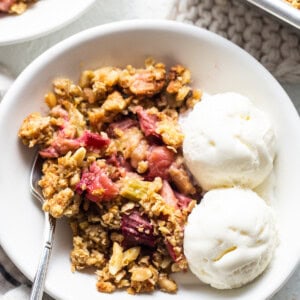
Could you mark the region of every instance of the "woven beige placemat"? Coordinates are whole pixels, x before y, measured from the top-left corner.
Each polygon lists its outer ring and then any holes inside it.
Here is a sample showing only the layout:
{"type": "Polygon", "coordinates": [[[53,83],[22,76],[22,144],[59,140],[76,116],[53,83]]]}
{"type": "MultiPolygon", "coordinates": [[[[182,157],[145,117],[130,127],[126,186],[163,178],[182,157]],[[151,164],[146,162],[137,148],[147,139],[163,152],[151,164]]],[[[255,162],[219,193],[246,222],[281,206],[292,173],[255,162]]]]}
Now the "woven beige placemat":
{"type": "MultiPolygon", "coordinates": [[[[246,0],[176,0],[174,9],[170,17],[176,20],[193,24],[219,34],[235,43],[246,50],[258,60],[279,80],[283,82],[293,82],[300,83],[300,31],[286,24],[282,23],[273,17],[248,4],[246,0]]],[[[280,0],[270,0],[273,1],[282,1],[280,0]]]]}

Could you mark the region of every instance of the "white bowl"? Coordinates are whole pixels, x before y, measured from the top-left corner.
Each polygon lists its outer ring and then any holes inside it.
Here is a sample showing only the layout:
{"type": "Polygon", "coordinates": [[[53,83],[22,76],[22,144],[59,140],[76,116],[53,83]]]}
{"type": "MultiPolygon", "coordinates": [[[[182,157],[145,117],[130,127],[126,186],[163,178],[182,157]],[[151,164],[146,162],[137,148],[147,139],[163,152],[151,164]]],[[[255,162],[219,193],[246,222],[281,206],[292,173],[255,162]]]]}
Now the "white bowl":
{"type": "Polygon", "coordinates": [[[19,15],[0,14],[0,46],[18,43],[33,39],[47,34],[59,29],[73,21],[86,11],[96,0],[73,1],[65,0],[48,0],[44,1],[39,1],[29,7],[23,14],[19,15]]]}
{"type": "MultiPolygon", "coordinates": [[[[278,148],[275,170],[276,184],[276,199],[275,208],[278,214],[280,242],[271,265],[261,277],[243,288],[229,291],[219,291],[203,285],[190,274],[178,276],[179,290],[175,296],[156,291],[151,297],[166,299],[192,299],[196,297],[203,299],[263,299],[272,295],[285,282],[297,265],[300,253],[299,236],[300,220],[299,216],[300,174],[300,141],[299,137],[300,127],[299,117],[289,98],[274,78],[253,58],[235,45],[212,33],[192,26],[166,21],[147,21],[141,20],[108,24],[85,31],[70,38],[53,47],[38,58],[20,75],[7,94],[0,106],[1,171],[0,176],[1,197],[0,218],[0,240],[3,247],[13,261],[28,278],[33,279],[38,261],[43,233],[43,215],[38,204],[30,195],[28,183],[29,170],[33,153],[18,140],[17,133],[24,116],[34,111],[46,111],[43,96],[51,87],[52,80],[58,76],[66,76],[76,80],[83,69],[107,65],[122,66],[129,64],[141,67],[145,58],[151,56],[168,64],[179,63],[186,65],[192,70],[193,85],[209,93],[232,91],[242,93],[254,101],[256,105],[267,113],[273,122],[277,136],[278,148]]],[[[72,274],[70,270],[69,253],[71,249],[71,234],[66,223],[61,221],[57,229],[52,257],[46,283],[46,291],[57,299],[132,299],[131,295],[116,293],[110,295],[97,293],[95,286],[96,279],[94,274],[78,273],[72,274]]],[[[150,295],[140,295],[137,299],[149,299],[150,295]]]]}

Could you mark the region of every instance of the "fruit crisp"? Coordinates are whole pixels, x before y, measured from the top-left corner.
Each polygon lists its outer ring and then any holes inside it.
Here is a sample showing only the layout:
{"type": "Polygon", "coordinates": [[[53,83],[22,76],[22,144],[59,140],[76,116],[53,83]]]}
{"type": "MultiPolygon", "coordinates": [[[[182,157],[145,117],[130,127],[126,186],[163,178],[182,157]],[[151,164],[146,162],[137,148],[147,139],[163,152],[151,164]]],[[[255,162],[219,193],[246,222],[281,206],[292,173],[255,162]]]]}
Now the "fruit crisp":
{"type": "Polygon", "coordinates": [[[0,12],[2,12],[10,14],[21,14],[28,8],[28,4],[29,5],[37,1],[38,0],[0,0],[0,12]]]}
{"type": "Polygon", "coordinates": [[[177,284],[169,275],[174,272],[185,271],[187,267],[187,262],[183,252],[183,227],[201,191],[193,182],[183,162],[182,145],[184,137],[177,122],[180,113],[194,106],[201,98],[201,91],[190,88],[191,72],[181,65],[176,65],[167,70],[163,63],[155,63],[153,59],[146,59],[144,68],[139,69],[129,65],[123,69],[109,66],[93,70],[83,70],[78,85],[66,78],[55,79],[53,83],[53,91],[46,94],[45,101],[50,109],[48,115],[42,116],[39,112],[35,112],[26,117],[19,131],[19,136],[25,145],[39,147],[39,154],[44,158],[43,175],[39,182],[45,199],[43,209],[56,218],[67,217],[73,232],[73,249],[71,253],[72,271],[93,267],[97,270],[97,287],[99,291],[109,293],[125,287],[130,294],[150,292],[156,289],[171,293],[177,292],[177,284]]]}

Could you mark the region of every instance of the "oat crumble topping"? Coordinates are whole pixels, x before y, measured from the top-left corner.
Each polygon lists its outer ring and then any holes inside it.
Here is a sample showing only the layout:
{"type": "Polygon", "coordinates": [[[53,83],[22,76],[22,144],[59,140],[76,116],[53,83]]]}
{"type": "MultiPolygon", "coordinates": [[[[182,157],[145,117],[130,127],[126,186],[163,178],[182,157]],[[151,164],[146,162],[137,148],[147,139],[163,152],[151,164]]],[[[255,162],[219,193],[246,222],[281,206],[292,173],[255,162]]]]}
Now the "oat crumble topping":
{"type": "Polygon", "coordinates": [[[19,130],[19,136],[25,145],[31,148],[37,145],[40,154],[45,160],[43,166],[43,176],[39,182],[45,198],[43,209],[56,218],[67,217],[73,233],[73,248],[71,252],[71,264],[73,272],[92,267],[96,269],[98,291],[108,293],[124,288],[131,294],[151,292],[156,289],[174,294],[177,290],[177,285],[169,274],[187,270],[187,262],[183,252],[183,227],[201,192],[199,187],[195,185],[183,162],[182,150],[183,136],[177,121],[180,113],[190,108],[201,99],[201,91],[190,88],[191,74],[189,70],[179,64],[167,70],[164,64],[147,59],[144,68],[135,68],[130,65],[123,69],[109,66],[93,70],[83,71],[77,84],[66,78],[56,78],[53,83],[53,90],[45,95],[45,101],[49,108],[49,115],[43,116],[38,112],[34,112],[25,118],[19,130]]]}

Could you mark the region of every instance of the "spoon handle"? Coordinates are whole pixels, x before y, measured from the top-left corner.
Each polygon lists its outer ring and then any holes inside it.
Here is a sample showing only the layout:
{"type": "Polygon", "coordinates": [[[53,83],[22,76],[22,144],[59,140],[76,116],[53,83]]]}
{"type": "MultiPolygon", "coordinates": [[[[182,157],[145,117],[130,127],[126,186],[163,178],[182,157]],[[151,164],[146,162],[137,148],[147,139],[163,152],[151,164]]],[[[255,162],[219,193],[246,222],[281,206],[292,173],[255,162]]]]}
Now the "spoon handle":
{"type": "Polygon", "coordinates": [[[44,239],[43,249],[38,266],[38,267],[34,280],[31,293],[30,300],[41,300],[43,295],[46,275],[47,270],[53,243],[53,240],[56,222],[55,218],[54,218],[48,214],[50,213],[45,213],[45,222],[44,233],[45,241],[44,239]]]}

